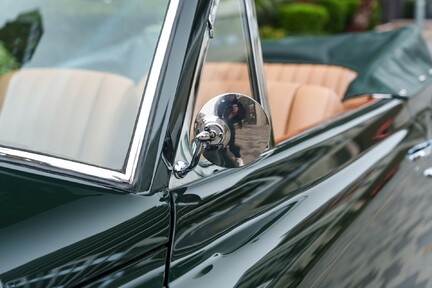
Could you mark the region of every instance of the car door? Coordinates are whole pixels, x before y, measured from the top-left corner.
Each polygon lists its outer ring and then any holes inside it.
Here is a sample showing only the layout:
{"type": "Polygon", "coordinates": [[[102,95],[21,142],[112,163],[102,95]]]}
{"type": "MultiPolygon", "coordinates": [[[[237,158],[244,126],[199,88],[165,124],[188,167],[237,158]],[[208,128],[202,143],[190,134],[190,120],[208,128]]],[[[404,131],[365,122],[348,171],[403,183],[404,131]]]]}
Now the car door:
{"type": "MultiPolygon", "coordinates": [[[[158,84],[178,7],[179,1],[139,1],[103,2],[73,1],[61,3],[54,1],[7,1],[0,4],[0,45],[2,56],[10,66],[0,64],[0,98],[2,103],[0,120],[0,287],[118,287],[122,285],[144,285],[148,287],[160,287],[164,285],[166,260],[168,255],[171,209],[167,190],[152,190],[152,176],[157,165],[152,157],[154,151],[142,143],[144,138],[150,142],[160,135],[146,133],[147,121],[154,127],[164,121],[151,120],[144,109],[150,109],[158,100],[154,87],[158,84]]],[[[163,145],[156,145],[161,151],[163,145]]]]}
{"type": "MultiPolygon", "coordinates": [[[[174,287],[263,287],[271,284],[283,287],[296,286],[305,277],[318,259],[371,201],[396,171],[408,148],[424,139],[424,131],[412,121],[406,100],[381,97],[361,108],[348,112],[282,141],[273,147],[270,139],[268,150],[256,161],[243,167],[226,169],[212,165],[204,160],[181,181],[172,177],[170,187],[175,214],[170,255],[169,286],[174,287]]],[[[258,91],[255,87],[262,84],[262,61],[257,44],[257,32],[251,1],[220,1],[218,11],[228,11],[227,6],[238,5],[236,23],[242,23],[246,45],[246,55],[249,74],[249,91],[230,91],[235,92],[251,93],[253,98],[266,100],[265,87],[258,91]]],[[[190,155],[189,140],[190,134],[188,129],[191,125],[196,93],[192,91],[188,96],[190,100],[179,143],[176,154],[176,160],[187,160],[190,155]]],[[[204,73],[208,62],[215,61],[210,39],[209,55],[204,66],[204,73]]],[[[214,25],[215,40],[217,36],[218,19],[225,18],[217,13],[214,25]]],[[[228,46],[219,48],[217,52],[223,54],[224,50],[235,51],[228,46]]],[[[199,85],[205,85],[206,77],[195,77],[201,81],[199,85]]],[[[233,56],[229,53],[218,57],[233,56]]],[[[233,86],[235,90],[243,88],[233,86]]]]}

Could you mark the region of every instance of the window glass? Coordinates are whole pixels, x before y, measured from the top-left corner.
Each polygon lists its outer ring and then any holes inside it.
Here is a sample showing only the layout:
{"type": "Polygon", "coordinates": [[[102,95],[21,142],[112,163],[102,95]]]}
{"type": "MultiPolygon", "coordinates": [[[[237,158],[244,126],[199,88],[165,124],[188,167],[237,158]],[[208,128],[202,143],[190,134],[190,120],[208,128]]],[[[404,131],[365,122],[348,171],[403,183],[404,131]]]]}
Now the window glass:
{"type": "Polygon", "coordinates": [[[243,4],[238,0],[221,0],[217,9],[215,20],[214,34],[214,38],[210,40],[208,52],[201,76],[195,108],[194,116],[198,111],[207,101],[216,96],[222,94],[235,92],[251,96],[251,87],[247,63],[248,54],[242,25],[244,14],[242,11],[243,4]]]}
{"type": "Polygon", "coordinates": [[[22,0],[3,0],[0,5],[0,145],[51,155],[121,171],[125,163],[140,103],[168,4],[168,0],[22,0]]]}

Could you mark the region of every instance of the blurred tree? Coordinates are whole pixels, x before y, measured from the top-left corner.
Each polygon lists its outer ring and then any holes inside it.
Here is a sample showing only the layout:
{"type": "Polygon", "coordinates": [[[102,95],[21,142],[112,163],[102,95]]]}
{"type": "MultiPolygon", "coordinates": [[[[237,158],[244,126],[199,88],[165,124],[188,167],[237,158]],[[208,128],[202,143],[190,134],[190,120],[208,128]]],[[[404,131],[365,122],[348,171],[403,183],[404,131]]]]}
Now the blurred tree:
{"type": "Polygon", "coordinates": [[[326,33],[325,28],[330,18],[329,13],[325,7],[318,5],[307,3],[289,3],[280,7],[281,27],[286,31],[288,35],[297,35],[306,34],[317,35],[326,33]]]}
{"type": "Polygon", "coordinates": [[[257,11],[258,19],[260,25],[269,25],[274,27],[278,26],[278,16],[277,18],[278,9],[281,4],[290,1],[282,0],[256,0],[255,3],[257,11]]]}
{"type": "MultiPolygon", "coordinates": [[[[352,31],[365,31],[371,29],[380,22],[381,16],[381,7],[378,0],[255,0],[256,4],[261,33],[265,38],[279,38],[290,35],[297,34],[331,34],[352,31]],[[315,27],[322,17],[315,15],[316,7],[325,8],[328,14],[327,20],[324,29],[315,27]],[[293,10],[285,10],[292,5],[297,8],[293,10]],[[303,5],[301,10],[297,9],[298,4],[303,5]]],[[[391,2],[397,0],[387,0],[391,2]]]]}
{"type": "Polygon", "coordinates": [[[8,72],[16,69],[19,68],[19,64],[17,63],[15,59],[7,50],[2,44],[2,42],[0,42],[0,77],[8,72]]]}

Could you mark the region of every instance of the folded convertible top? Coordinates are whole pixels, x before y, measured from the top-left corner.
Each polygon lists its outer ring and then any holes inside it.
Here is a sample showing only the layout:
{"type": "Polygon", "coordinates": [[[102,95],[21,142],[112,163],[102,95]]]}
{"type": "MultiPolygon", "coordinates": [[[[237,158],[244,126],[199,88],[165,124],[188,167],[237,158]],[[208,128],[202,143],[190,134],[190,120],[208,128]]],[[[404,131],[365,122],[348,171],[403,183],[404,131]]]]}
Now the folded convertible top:
{"type": "Polygon", "coordinates": [[[264,62],[324,64],[342,66],[356,71],[359,75],[350,85],[344,97],[349,98],[362,94],[377,93],[389,94],[408,97],[416,94],[432,81],[432,61],[428,49],[417,28],[413,26],[389,32],[377,32],[355,33],[332,36],[308,37],[292,37],[276,40],[263,40],[262,45],[264,62]]]}

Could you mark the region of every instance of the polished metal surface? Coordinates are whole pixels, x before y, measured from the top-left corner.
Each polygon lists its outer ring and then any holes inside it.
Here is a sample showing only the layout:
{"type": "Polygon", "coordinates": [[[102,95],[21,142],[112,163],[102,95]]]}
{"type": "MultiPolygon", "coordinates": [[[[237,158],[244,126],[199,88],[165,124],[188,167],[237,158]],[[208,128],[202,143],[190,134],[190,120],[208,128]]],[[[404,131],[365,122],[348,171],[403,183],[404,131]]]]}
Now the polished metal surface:
{"type": "Polygon", "coordinates": [[[407,152],[407,158],[411,161],[415,161],[419,159],[427,156],[431,154],[432,150],[432,140],[430,140],[423,143],[416,145],[407,152]]]}
{"type": "Polygon", "coordinates": [[[230,129],[225,121],[217,116],[211,115],[207,116],[202,112],[205,110],[201,110],[201,112],[197,116],[195,123],[196,127],[195,130],[196,135],[196,139],[204,143],[204,146],[207,150],[222,144],[223,147],[227,146],[230,140],[230,129]]]}
{"type": "Polygon", "coordinates": [[[174,176],[179,179],[183,178],[198,165],[200,158],[202,154],[204,145],[204,141],[206,141],[211,138],[210,137],[208,132],[203,132],[198,135],[193,143],[194,147],[193,148],[193,154],[192,159],[189,163],[185,161],[182,160],[176,161],[173,168],[174,176]]]}
{"type": "Polygon", "coordinates": [[[195,135],[198,135],[204,131],[210,132],[210,139],[204,142],[204,147],[203,154],[205,158],[214,164],[224,167],[229,168],[239,167],[251,163],[261,156],[267,146],[270,133],[270,128],[267,116],[260,104],[251,98],[244,95],[233,93],[227,93],[215,97],[205,104],[198,114],[195,123],[195,135]],[[255,144],[256,149],[250,150],[245,150],[246,144],[251,142],[255,144]]]}
{"type": "Polygon", "coordinates": [[[156,94],[157,85],[159,81],[162,70],[162,66],[168,49],[169,42],[174,26],[174,22],[177,12],[180,0],[171,0],[168,9],[157,48],[144,95],[136,126],[135,133],[131,146],[129,155],[126,166],[125,175],[127,182],[132,183],[134,177],[138,162],[139,155],[141,151],[148,122],[150,113],[156,94]]]}
{"type": "MultiPolygon", "coordinates": [[[[207,20],[207,28],[204,34],[200,49],[198,63],[194,75],[192,88],[189,94],[188,100],[189,99],[183,124],[181,131],[180,143],[176,159],[177,159],[176,163],[184,162],[186,166],[190,166],[187,161],[192,161],[194,153],[190,148],[191,123],[193,122],[194,105],[196,101],[198,92],[198,84],[202,71],[203,65],[205,61],[209,47],[212,32],[211,31],[213,25],[216,18],[216,14],[219,3],[219,0],[214,0],[208,17],[213,21],[212,26],[207,20]]],[[[176,187],[187,183],[187,181],[181,180],[185,175],[180,176],[180,175],[174,172],[174,176],[170,182],[170,187],[176,187]]],[[[193,173],[189,174],[189,176],[193,173]]]]}
{"type": "MultiPolygon", "coordinates": [[[[244,24],[245,28],[245,35],[249,38],[247,42],[250,46],[249,45],[250,55],[249,59],[250,65],[250,69],[252,69],[251,78],[252,85],[256,91],[259,103],[263,106],[265,111],[266,111],[267,115],[271,115],[270,110],[268,98],[267,87],[265,80],[264,73],[264,65],[262,55],[261,43],[259,33],[257,16],[254,3],[250,0],[244,0],[245,10],[246,20],[244,24]]],[[[275,145],[274,141],[275,140],[271,138],[269,142],[269,149],[275,145]]],[[[271,122],[270,116],[269,118],[270,124],[271,122]]]]}
{"type": "Polygon", "coordinates": [[[27,151],[4,147],[0,147],[0,156],[12,161],[17,161],[21,164],[30,163],[48,169],[53,167],[58,168],[63,171],[72,171],[75,173],[82,174],[110,181],[131,184],[134,178],[139,156],[141,151],[152,105],[156,96],[156,89],[161,73],[163,64],[167,51],[180,1],[178,0],[171,0],[168,7],[165,19],[156,50],[153,63],[150,71],[146,89],[144,93],[143,100],[139,114],[129,152],[124,170],[120,171],[99,167],[92,165],[27,151]]]}
{"type": "Polygon", "coordinates": [[[270,132],[267,116],[260,104],[251,98],[244,95],[232,93],[226,93],[213,98],[204,105],[198,114],[194,126],[195,138],[190,142],[194,143],[192,160],[188,163],[183,160],[176,161],[173,168],[175,177],[179,179],[184,177],[198,165],[201,155],[214,164],[228,168],[240,167],[255,161],[266,149],[270,132]],[[243,149],[244,144],[249,142],[255,142],[257,149],[250,151],[243,149]]]}
{"type": "MultiPolygon", "coordinates": [[[[213,0],[211,9],[208,20],[207,25],[208,25],[209,37],[210,39],[214,38],[214,22],[216,11],[216,9],[219,3],[219,0],[213,0]]],[[[207,38],[207,43],[204,45],[208,45],[208,40],[207,38]]]]}
{"type": "Polygon", "coordinates": [[[427,168],[423,173],[424,176],[430,178],[432,177],[432,168],[427,168]]]}

